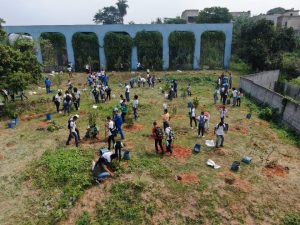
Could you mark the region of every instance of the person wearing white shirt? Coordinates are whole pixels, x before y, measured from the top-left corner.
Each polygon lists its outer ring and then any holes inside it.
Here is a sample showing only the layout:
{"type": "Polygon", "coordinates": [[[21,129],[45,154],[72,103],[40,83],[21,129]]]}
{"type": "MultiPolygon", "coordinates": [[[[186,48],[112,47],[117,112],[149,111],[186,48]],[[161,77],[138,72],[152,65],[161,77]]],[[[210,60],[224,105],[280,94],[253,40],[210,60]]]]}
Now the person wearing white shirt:
{"type": "Polygon", "coordinates": [[[78,147],[79,141],[80,138],[78,129],[76,127],[76,122],[79,117],[79,115],[74,115],[76,116],[72,116],[74,117],[68,121],[69,136],[67,141],[66,144],[67,145],[69,145],[72,138],[76,139],[75,140],[76,147],[78,147]]]}
{"type": "Polygon", "coordinates": [[[115,143],[115,136],[112,131],[115,129],[116,129],[114,125],[114,122],[112,121],[110,116],[108,117],[107,118],[107,122],[108,138],[108,148],[110,151],[111,147],[111,142],[112,142],[114,146],[115,143]]]}
{"type": "Polygon", "coordinates": [[[220,111],[220,118],[223,123],[225,118],[226,117],[227,117],[228,110],[226,109],[224,105],[223,105],[220,111]]]}
{"type": "Polygon", "coordinates": [[[54,102],[56,107],[57,113],[60,113],[60,106],[62,93],[61,92],[57,92],[59,93],[55,95],[55,97],[54,102]]]}
{"type": "Polygon", "coordinates": [[[139,103],[138,99],[138,95],[136,95],[134,96],[133,107],[134,116],[135,122],[137,120],[138,116],[138,107],[139,103]]]}
{"type": "Polygon", "coordinates": [[[76,87],[72,90],[74,90],[74,94],[75,100],[74,101],[74,105],[77,111],[78,110],[80,109],[80,92],[76,87]]]}
{"type": "Polygon", "coordinates": [[[224,141],[224,137],[225,131],[224,133],[225,125],[223,122],[220,122],[220,123],[216,125],[214,133],[215,133],[217,138],[216,141],[216,148],[220,147],[218,146],[223,147],[224,141]],[[219,142],[221,138],[221,143],[219,146],[219,142]]]}
{"type": "Polygon", "coordinates": [[[126,83],[125,90],[125,97],[127,102],[131,101],[130,100],[130,85],[126,83]]]}
{"type": "Polygon", "coordinates": [[[237,88],[233,88],[232,95],[233,93],[233,105],[231,106],[236,106],[238,95],[238,90],[235,89],[237,88]]]}
{"type": "Polygon", "coordinates": [[[172,141],[173,139],[172,134],[172,130],[170,126],[168,124],[165,130],[166,136],[166,152],[170,152],[172,155],[173,150],[172,149],[172,141]]]}
{"type": "Polygon", "coordinates": [[[196,114],[196,110],[194,106],[192,105],[193,106],[189,108],[190,110],[189,115],[190,113],[190,126],[192,130],[193,128],[192,124],[194,120],[195,127],[197,127],[196,114]]]}

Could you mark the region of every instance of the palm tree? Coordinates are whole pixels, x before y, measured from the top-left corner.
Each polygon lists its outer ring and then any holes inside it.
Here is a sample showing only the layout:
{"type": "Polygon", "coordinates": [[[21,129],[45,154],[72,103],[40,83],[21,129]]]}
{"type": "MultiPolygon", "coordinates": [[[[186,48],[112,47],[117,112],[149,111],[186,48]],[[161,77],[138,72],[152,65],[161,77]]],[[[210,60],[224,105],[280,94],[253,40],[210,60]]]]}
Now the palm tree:
{"type": "Polygon", "coordinates": [[[127,0],[118,0],[118,2],[116,4],[119,10],[121,18],[122,18],[122,25],[124,22],[124,17],[127,13],[127,8],[129,8],[129,5],[127,4],[127,0]]]}

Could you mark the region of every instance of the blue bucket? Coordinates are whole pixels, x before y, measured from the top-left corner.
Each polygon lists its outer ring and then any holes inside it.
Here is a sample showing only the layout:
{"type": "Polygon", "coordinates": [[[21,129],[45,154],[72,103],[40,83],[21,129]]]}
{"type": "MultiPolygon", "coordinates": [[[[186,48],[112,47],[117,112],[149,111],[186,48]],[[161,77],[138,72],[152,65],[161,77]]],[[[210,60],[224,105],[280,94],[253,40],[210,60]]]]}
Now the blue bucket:
{"type": "Polygon", "coordinates": [[[194,149],[195,154],[196,153],[200,153],[201,149],[201,145],[199,144],[195,144],[194,149]]]}
{"type": "Polygon", "coordinates": [[[46,113],[46,119],[49,120],[47,121],[52,120],[52,114],[48,113],[47,115],[46,113]]]}
{"type": "Polygon", "coordinates": [[[16,118],[15,118],[12,120],[16,123],[14,124],[17,125],[21,122],[20,121],[18,117],[16,118]]]}
{"type": "Polygon", "coordinates": [[[12,128],[12,129],[16,127],[16,125],[15,121],[10,121],[12,122],[8,123],[8,128],[12,128]]]}

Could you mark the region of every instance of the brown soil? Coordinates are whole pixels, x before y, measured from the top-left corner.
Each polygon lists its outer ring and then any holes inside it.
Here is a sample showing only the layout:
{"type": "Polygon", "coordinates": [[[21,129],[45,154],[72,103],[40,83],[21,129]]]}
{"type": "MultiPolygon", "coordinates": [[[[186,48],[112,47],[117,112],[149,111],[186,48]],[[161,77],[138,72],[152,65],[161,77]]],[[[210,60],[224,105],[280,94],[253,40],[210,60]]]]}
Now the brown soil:
{"type": "Polygon", "coordinates": [[[5,158],[1,153],[0,156],[0,161],[5,159],[5,158]]]}
{"type": "Polygon", "coordinates": [[[48,127],[50,123],[53,123],[50,121],[42,121],[38,123],[38,128],[47,128],[48,127]]]}
{"type": "Polygon", "coordinates": [[[240,126],[235,126],[234,128],[236,131],[241,133],[242,134],[247,135],[248,133],[248,129],[246,127],[240,126]]]}
{"type": "Polygon", "coordinates": [[[285,177],[289,173],[289,169],[288,167],[284,167],[280,165],[274,164],[276,165],[267,165],[263,170],[263,172],[266,176],[271,177],[277,176],[281,177],[285,177]]]}
{"type": "Polygon", "coordinates": [[[185,115],[175,115],[171,117],[171,119],[184,120],[188,119],[189,118],[185,115]]]}
{"type": "Polygon", "coordinates": [[[123,144],[125,144],[125,148],[131,150],[133,149],[135,145],[134,144],[132,141],[127,141],[123,144]]]}
{"type": "Polygon", "coordinates": [[[29,121],[33,119],[33,116],[25,115],[23,116],[22,117],[21,115],[20,120],[24,122],[25,121],[29,121]]]}
{"type": "Polygon", "coordinates": [[[228,155],[229,155],[229,152],[224,148],[219,148],[214,151],[217,155],[223,156],[228,155]]]}
{"type": "Polygon", "coordinates": [[[252,188],[251,184],[247,181],[243,180],[235,174],[231,172],[226,172],[222,173],[219,173],[220,176],[223,177],[226,184],[232,185],[239,190],[243,192],[249,192],[253,189],[252,188]]]}
{"type": "Polygon", "coordinates": [[[191,128],[186,127],[182,127],[176,126],[178,127],[174,127],[174,129],[176,133],[174,134],[179,135],[185,135],[189,133],[190,129],[191,128]]]}
{"type": "Polygon", "coordinates": [[[193,173],[188,173],[182,174],[177,176],[177,180],[178,180],[183,183],[197,183],[199,182],[199,178],[197,174],[192,172],[193,173]]]}
{"type": "Polygon", "coordinates": [[[126,125],[124,126],[124,130],[128,132],[136,132],[140,131],[144,129],[144,125],[140,124],[135,124],[131,125],[126,125]]]}
{"type": "Polygon", "coordinates": [[[175,158],[182,159],[186,159],[192,155],[192,151],[190,149],[180,146],[174,145],[173,148],[173,155],[175,158]]]}
{"type": "Polygon", "coordinates": [[[16,142],[14,141],[10,141],[12,142],[8,142],[6,145],[6,147],[12,147],[16,145],[16,142]]]}

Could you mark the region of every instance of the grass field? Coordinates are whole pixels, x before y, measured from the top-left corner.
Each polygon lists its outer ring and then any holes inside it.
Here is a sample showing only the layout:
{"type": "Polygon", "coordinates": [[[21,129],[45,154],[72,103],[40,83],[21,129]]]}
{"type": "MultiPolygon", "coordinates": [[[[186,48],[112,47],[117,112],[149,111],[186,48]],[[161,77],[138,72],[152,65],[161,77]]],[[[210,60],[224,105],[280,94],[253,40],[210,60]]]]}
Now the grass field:
{"type": "MultiPolygon", "coordinates": [[[[68,117],[61,114],[56,114],[51,95],[46,96],[41,89],[36,96],[30,96],[31,103],[27,105],[20,124],[16,129],[6,129],[7,120],[0,122],[0,224],[78,224],[83,225],[94,224],[297,224],[300,219],[300,164],[299,137],[291,137],[284,130],[276,128],[271,124],[258,118],[256,109],[250,120],[245,119],[250,107],[256,107],[247,99],[242,99],[242,106],[238,108],[229,107],[229,117],[227,118],[230,128],[225,137],[225,146],[221,149],[207,149],[203,143],[208,139],[215,139],[213,128],[219,121],[219,106],[213,105],[214,82],[222,71],[200,71],[196,72],[157,72],[156,75],[164,80],[153,89],[147,87],[131,89],[131,96],[138,94],[140,103],[139,120],[135,124],[137,129],[125,129],[125,142],[133,158],[127,162],[122,160],[114,177],[100,185],[93,183],[90,170],[92,160],[97,158],[99,148],[105,146],[103,129],[106,118],[119,103],[119,95],[124,93],[124,82],[133,76],[129,73],[109,73],[113,92],[117,97],[108,103],[100,104],[97,110],[99,114],[100,140],[83,142],[77,150],[74,145],[66,148],[65,143],[68,135],[67,126],[68,117]],[[176,134],[174,156],[167,155],[163,156],[155,154],[154,143],[150,136],[153,121],[157,120],[160,124],[164,102],[168,103],[171,115],[171,125],[176,134]],[[200,102],[197,112],[208,111],[211,115],[210,129],[205,138],[198,138],[196,130],[189,127],[187,102],[198,96],[200,102]],[[158,88],[165,86],[166,80],[177,78],[179,85],[179,97],[171,102],[166,101],[158,88]],[[40,129],[48,126],[44,120],[46,112],[52,112],[56,123],[65,128],[52,132],[40,129]],[[230,172],[230,167],[233,162],[247,155],[253,156],[253,162],[249,165],[243,164],[237,173],[230,172]],[[181,89],[186,87],[191,82],[193,95],[190,99],[181,97],[181,89]],[[216,170],[206,166],[207,159],[213,160],[222,167],[216,170]],[[200,154],[193,154],[192,149],[197,142],[203,146],[200,154]]],[[[91,93],[82,91],[80,118],[77,124],[83,137],[88,123],[88,113],[92,111],[93,99],[91,93]]],[[[73,79],[73,84],[83,90],[86,79],[86,74],[76,74],[73,79]]],[[[234,86],[238,87],[239,74],[234,73],[234,86]]],[[[67,74],[65,77],[61,87],[66,87],[67,74]]],[[[132,110],[128,115],[132,118],[132,110]]]]}

